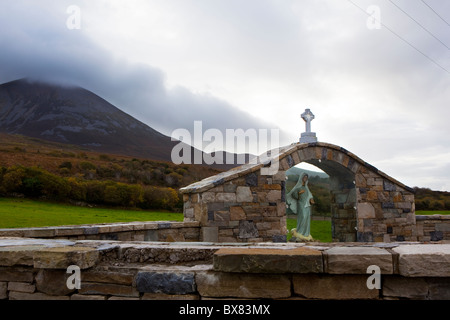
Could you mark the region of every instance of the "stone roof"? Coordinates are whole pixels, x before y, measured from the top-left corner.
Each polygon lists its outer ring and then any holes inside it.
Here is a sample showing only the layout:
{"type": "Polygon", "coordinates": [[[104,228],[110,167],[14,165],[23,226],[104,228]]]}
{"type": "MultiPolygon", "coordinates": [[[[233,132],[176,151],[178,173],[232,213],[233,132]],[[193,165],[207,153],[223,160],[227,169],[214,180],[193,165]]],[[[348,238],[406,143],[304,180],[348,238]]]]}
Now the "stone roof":
{"type": "Polygon", "coordinates": [[[255,172],[265,166],[270,166],[270,163],[276,160],[280,161],[297,150],[306,149],[316,147],[326,147],[326,148],[339,151],[345,154],[361,165],[378,174],[393,183],[409,191],[414,193],[414,190],[379,170],[344,148],[336,145],[320,142],[315,142],[313,143],[294,143],[290,145],[279,148],[277,153],[277,149],[271,150],[269,158],[265,153],[246,164],[233,168],[232,169],[204,179],[189,185],[180,189],[180,193],[198,193],[206,191],[214,187],[242,176],[255,172]],[[262,161],[258,160],[262,157],[262,161]]]}

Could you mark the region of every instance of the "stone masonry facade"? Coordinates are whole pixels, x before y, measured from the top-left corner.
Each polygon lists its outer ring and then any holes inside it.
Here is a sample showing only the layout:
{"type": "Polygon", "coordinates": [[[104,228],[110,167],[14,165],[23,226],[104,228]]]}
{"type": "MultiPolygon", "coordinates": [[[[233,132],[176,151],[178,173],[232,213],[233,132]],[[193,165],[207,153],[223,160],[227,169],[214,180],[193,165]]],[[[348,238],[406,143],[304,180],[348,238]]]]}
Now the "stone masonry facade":
{"type": "Polygon", "coordinates": [[[50,239],[0,238],[0,299],[19,300],[191,300],[214,299],[300,299],[329,300],[364,299],[385,300],[400,299],[441,300],[450,299],[450,244],[440,243],[428,244],[399,242],[380,245],[365,243],[302,244],[298,243],[272,244],[267,243],[251,244],[216,244],[200,243],[196,245],[185,243],[163,244],[98,240],[79,240],[75,241],[50,239]],[[80,267],[80,288],[67,287],[67,280],[72,274],[66,270],[71,264],[80,267]],[[372,273],[366,271],[370,265],[378,265],[381,279],[379,287],[368,287],[367,282],[372,273]]]}
{"type": "Polygon", "coordinates": [[[332,236],[334,241],[347,242],[370,242],[417,241],[417,236],[415,210],[413,189],[392,178],[345,149],[331,144],[316,142],[318,143],[298,143],[279,149],[277,154],[272,154],[270,162],[249,163],[193,184],[181,189],[184,202],[184,222],[196,221],[200,223],[201,233],[201,241],[226,242],[255,242],[266,241],[283,242],[286,238],[286,217],[285,188],[286,170],[302,162],[313,164],[330,175],[331,187],[332,236]],[[278,160],[279,170],[271,175],[261,175],[261,169],[274,165],[278,160]]]}

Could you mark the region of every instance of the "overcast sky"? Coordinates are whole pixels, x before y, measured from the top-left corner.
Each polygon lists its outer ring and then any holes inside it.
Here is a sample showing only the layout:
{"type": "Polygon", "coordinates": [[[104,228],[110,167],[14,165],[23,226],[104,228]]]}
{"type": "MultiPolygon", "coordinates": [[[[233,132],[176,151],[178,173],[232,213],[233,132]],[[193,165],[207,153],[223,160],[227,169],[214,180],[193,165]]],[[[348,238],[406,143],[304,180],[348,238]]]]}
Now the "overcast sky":
{"type": "Polygon", "coordinates": [[[177,128],[193,129],[195,119],[203,121],[203,129],[277,128],[281,130],[280,146],[296,142],[306,127],[299,115],[308,107],[316,116],[311,126],[320,141],[339,145],[407,185],[450,191],[450,1],[426,0],[251,0],[168,0],[90,1],[0,0],[0,83],[24,77],[40,78],[59,82],[79,85],[94,92],[138,119],[167,135],[177,128]],[[80,20],[70,5],[80,9],[80,20]]]}

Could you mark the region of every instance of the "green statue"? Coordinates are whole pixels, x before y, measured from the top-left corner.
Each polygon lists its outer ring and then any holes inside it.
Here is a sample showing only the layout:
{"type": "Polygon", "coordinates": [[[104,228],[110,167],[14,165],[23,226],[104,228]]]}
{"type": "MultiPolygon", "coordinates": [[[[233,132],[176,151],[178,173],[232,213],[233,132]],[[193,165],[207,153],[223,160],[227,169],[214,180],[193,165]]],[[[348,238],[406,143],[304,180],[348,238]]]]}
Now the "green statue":
{"type": "Polygon", "coordinates": [[[308,241],[314,241],[310,233],[311,210],[311,206],[314,202],[313,197],[308,187],[308,175],[305,173],[303,173],[296,184],[292,189],[286,196],[286,201],[289,207],[297,216],[297,227],[291,230],[293,238],[295,238],[295,241],[301,242],[308,241]]]}

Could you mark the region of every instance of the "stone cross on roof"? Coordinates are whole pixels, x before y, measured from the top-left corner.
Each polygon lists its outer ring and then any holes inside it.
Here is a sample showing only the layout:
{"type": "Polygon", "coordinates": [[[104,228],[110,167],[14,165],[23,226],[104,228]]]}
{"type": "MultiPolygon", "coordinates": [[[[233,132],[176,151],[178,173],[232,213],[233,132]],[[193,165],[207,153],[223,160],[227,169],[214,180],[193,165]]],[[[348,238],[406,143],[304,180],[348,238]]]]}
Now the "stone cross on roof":
{"type": "Polygon", "coordinates": [[[301,116],[306,123],[306,132],[311,132],[311,121],[315,118],[314,114],[309,110],[311,109],[306,109],[305,111],[301,116]]]}
{"type": "Polygon", "coordinates": [[[301,118],[306,122],[306,132],[302,133],[299,142],[302,143],[306,143],[317,142],[317,138],[315,133],[311,131],[311,121],[315,118],[314,114],[309,110],[311,109],[306,109],[304,113],[301,114],[301,118]]]}

